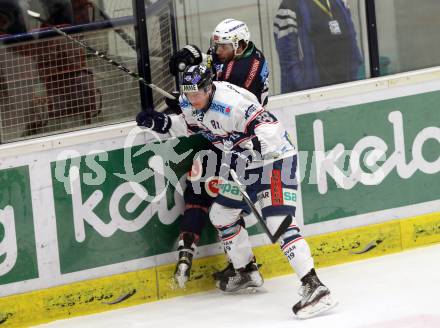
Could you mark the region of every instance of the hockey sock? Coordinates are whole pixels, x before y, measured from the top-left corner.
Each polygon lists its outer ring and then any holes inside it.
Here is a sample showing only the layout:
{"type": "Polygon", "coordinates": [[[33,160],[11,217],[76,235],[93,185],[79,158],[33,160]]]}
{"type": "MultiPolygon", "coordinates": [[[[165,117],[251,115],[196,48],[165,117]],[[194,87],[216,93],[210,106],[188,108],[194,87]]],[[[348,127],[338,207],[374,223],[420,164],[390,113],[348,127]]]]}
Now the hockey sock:
{"type": "MultiPolygon", "coordinates": [[[[314,265],[309,246],[305,239],[301,236],[299,228],[294,220],[287,230],[281,237],[282,239],[280,245],[282,251],[300,279],[302,278],[313,269],[314,265]]],[[[268,227],[271,232],[276,230],[286,216],[272,216],[267,218],[268,227]]]]}
{"type": "Polygon", "coordinates": [[[247,230],[241,226],[237,221],[231,225],[223,227],[216,227],[219,229],[224,249],[226,250],[227,254],[235,269],[243,268],[250,262],[251,262],[254,257],[252,250],[252,248],[247,230]]]}
{"type": "Polygon", "coordinates": [[[308,244],[298,232],[292,235],[283,238],[281,245],[281,249],[300,279],[306,275],[314,266],[314,264],[308,244]]]}

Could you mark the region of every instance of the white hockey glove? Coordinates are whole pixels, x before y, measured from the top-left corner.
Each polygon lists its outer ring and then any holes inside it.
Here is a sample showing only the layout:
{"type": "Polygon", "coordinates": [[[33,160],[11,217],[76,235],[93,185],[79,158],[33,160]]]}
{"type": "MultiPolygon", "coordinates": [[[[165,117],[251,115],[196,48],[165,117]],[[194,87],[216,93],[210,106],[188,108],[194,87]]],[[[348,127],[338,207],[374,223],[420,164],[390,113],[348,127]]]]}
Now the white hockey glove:
{"type": "Polygon", "coordinates": [[[247,149],[243,149],[237,146],[231,148],[229,141],[224,141],[224,150],[220,172],[220,176],[225,178],[229,176],[230,170],[234,170],[240,176],[244,175],[245,170],[251,163],[255,154],[252,151],[247,149]]]}

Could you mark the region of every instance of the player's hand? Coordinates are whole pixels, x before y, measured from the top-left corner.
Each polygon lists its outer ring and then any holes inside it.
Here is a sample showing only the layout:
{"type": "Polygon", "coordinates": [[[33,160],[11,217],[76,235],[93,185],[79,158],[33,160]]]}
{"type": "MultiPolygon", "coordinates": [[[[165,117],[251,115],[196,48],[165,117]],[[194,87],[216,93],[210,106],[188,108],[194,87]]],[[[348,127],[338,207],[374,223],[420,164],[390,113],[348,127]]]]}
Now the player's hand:
{"type": "Polygon", "coordinates": [[[172,56],[169,62],[169,67],[171,75],[177,75],[178,71],[182,71],[188,66],[201,64],[202,60],[202,54],[200,50],[197,46],[193,45],[186,45],[172,56]]]}
{"type": "Polygon", "coordinates": [[[244,156],[239,152],[229,152],[225,153],[223,159],[222,157],[222,162],[220,167],[219,176],[224,179],[231,181],[233,180],[230,175],[230,171],[233,170],[237,173],[238,176],[243,177],[245,176],[245,171],[248,166],[251,162],[250,157],[244,156]]]}
{"type": "Polygon", "coordinates": [[[243,151],[239,151],[234,149],[229,152],[231,157],[230,164],[230,169],[232,169],[236,172],[238,167],[240,170],[244,170],[251,164],[252,160],[252,155],[251,155],[249,150],[243,151]]]}
{"type": "Polygon", "coordinates": [[[153,111],[152,113],[142,111],[137,114],[136,119],[137,125],[143,127],[149,128],[156,132],[163,134],[167,133],[171,126],[171,120],[168,115],[161,113],[153,111]]]}
{"type": "Polygon", "coordinates": [[[253,159],[253,151],[243,149],[239,147],[235,147],[230,149],[225,148],[223,157],[222,158],[222,162],[220,170],[220,176],[225,178],[229,177],[230,170],[234,170],[239,176],[243,176],[246,169],[251,163],[253,159]]]}
{"type": "Polygon", "coordinates": [[[177,114],[183,113],[182,112],[179,101],[180,94],[178,91],[174,91],[171,93],[176,99],[165,98],[165,102],[168,107],[172,113],[177,114]]]}
{"type": "Polygon", "coordinates": [[[215,64],[220,64],[221,62],[218,57],[217,54],[216,50],[216,46],[211,46],[207,52],[207,53],[210,57],[210,61],[211,61],[210,65],[206,65],[209,67],[211,67],[215,64]]]}

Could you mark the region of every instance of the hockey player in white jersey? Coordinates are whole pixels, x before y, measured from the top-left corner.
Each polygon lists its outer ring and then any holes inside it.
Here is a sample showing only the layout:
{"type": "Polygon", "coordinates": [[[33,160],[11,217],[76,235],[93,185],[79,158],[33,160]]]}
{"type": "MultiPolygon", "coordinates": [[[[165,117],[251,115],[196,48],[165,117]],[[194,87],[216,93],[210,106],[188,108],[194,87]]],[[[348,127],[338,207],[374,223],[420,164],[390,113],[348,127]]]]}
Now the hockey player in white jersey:
{"type": "MultiPolygon", "coordinates": [[[[221,175],[224,179],[219,186],[220,191],[209,211],[210,220],[218,230],[224,246],[235,269],[235,275],[220,280],[216,285],[223,291],[232,292],[249,287],[260,287],[263,283],[263,279],[258,270],[247,231],[238,223],[241,212],[245,207],[238,189],[229,174],[229,169],[234,169],[246,186],[246,190],[254,203],[259,202],[262,214],[270,231],[274,233],[287,215],[295,215],[295,206],[297,186],[296,173],[297,154],[287,132],[274,115],[264,109],[253,94],[246,90],[226,82],[212,82],[212,72],[203,65],[189,66],[182,74],[180,104],[183,113],[179,115],[169,115],[155,112],[151,113],[143,112],[139,113],[136,119],[139,126],[150,128],[159,133],[170,133],[175,136],[189,136],[196,133],[201,134],[216,146],[223,151],[221,175]]],[[[294,221],[280,237],[280,246],[282,251],[302,282],[300,293],[302,299],[293,306],[292,310],[297,317],[306,318],[319,314],[335,306],[336,302],[332,300],[329,289],[320,281],[314,269],[314,264],[308,244],[301,236],[299,228],[294,221]]]]}
{"type": "MultiPolygon", "coordinates": [[[[263,53],[259,50],[251,40],[250,31],[244,22],[233,19],[225,19],[215,27],[211,39],[212,45],[208,52],[208,56],[204,54],[194,45],[187,45],[172,55],[169,64],[171,74],[177,76],[182,67],[196,65],[206,61],[207,66],[213,71],[214,81],[226,81],[250,91],[255,95],[263,106],[267,104],[268,96],[269,72],[268,65],[263,53]]],[[[200,239],[201,234],[209,218],[209,209],[217,195],[216,189],[212,188],[212,181],[218,181],[218,171],[220,167],[221,152],[215,147],[211,145],[204,153],[203,160],[195,159],[193,165],[194,173],[187,175],[187,185],[184,192],[185,209],[180,221],[179,237],[177,250],[178,256],[174,277],[177,284],[180,288],[184,288],[190,277],[192,264],[192,258],[200,239]],[[217,163],[215,170],[212,161],[213,157],[209,156],[208,152],[215,152],[217,163]],[[207,158],[211,158],[211,164],[206,164],[207,158]],[[210,173],[207,174],[208,165],[210,173]]],[[[223,269],[213,273],[214,280],[220,280],[226,276],[235,275],[235,270],[229,260],[227,266],[223,269]]],[[[172,101],[166,97],[165,101],[172,112],[179,114],[181,110],[178,99],[172,101]]],[[[251,216],[241,221],[244,226],[251,216]]]]}

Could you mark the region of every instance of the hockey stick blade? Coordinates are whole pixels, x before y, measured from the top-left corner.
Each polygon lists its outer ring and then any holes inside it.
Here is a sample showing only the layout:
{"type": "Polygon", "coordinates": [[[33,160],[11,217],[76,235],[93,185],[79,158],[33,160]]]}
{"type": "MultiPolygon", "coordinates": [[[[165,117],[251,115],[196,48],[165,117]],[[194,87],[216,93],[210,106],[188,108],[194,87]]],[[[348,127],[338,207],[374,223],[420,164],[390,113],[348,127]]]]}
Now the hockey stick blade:
{"type": "Polygon", "coordinates": [[[255,206],[246,191],[244,185],[240,182],[238,177],[235,171],[231,169],[230,172],[231,176],[238,187],[242,195],[244,200],[254,215],[260,223],[267,236],[268,236],[272,243],[276,243],[279,238],[287,229],[290,225],[292,221],[292,217],[293,216],[289,215],[284,219],[275,233],[276,234],[272,234],[269,230],[264,219],[255,206]]]}

